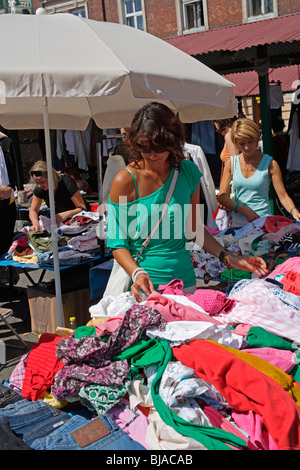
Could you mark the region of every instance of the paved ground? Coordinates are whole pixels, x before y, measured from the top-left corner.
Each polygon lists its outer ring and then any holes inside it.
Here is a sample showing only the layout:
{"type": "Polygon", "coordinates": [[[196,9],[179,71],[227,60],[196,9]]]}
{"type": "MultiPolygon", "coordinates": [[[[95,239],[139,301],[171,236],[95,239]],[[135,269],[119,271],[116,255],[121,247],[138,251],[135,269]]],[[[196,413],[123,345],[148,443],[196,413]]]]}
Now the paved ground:
{"type": "MultiPolygon", "coordinates": [[[[27,296],[27,287],[30,286],[30,282],[24,274],[20,274],[20,279],[12,290],[7,287],[0,287],[0,308],[12,309],[13,313],[7,320],[27,344],[28,349],[20,349],[13,346],[22,346],[22,344],[2,320],[0,323],[0,341],[5,342],[6,356],[6,364],[0,364],[0,384],[5,380],[9,380],[11,374],[23,355],[32,347],[34,343],[38,342],[38,335],[31,332],[31,322],[27,296]]],[[[198,281],[198,287],[212,289],[224,290],[226,285],[215,282],[211,282],[206,285],[201,281],[198,281]]],[[[30,271],[30,274],[34,281],[38,281],[41,271],[42,270],[30,271]]],[[[53,273],[47,271],[43,280],[47,282],[53,280],[53,273]]]]}

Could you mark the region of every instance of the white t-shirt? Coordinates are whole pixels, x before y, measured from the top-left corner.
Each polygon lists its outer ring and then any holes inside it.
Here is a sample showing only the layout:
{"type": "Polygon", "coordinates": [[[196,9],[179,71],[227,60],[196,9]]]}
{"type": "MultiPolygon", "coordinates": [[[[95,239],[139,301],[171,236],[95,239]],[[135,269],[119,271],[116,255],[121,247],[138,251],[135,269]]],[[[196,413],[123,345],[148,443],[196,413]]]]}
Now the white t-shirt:
{"type": "Polygon", "coordinates": [[[5,160],[2,148],[0,147],[0,186],[9,186],[10,183],[5,160]]]}

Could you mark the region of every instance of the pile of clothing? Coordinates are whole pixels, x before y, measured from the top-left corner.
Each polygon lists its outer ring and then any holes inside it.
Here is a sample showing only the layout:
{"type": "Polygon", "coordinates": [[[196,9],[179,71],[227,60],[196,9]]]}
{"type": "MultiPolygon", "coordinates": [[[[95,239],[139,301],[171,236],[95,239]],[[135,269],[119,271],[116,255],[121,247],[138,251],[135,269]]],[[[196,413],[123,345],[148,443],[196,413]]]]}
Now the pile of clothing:
{"type": "MultiPolygon", "coordinates": [[[[225,248],[235,253],[246,255],[250,254],[264,258],[271,270],[278,263],[278,259],[282,259],[293,256],[300,251],[300,223],[288,218],[281,216],[271,216],[267,217],[262,217],[252,222],[241,228],[230,228],[220,231],[215,231],[207,228],[225,248]]],[[[210,279],[219,279],[225,281],[237,281],[243,279],[252,277],[251,273],[236,269],[229,270],[215,257],[207,253],[200,247],[194,243],[190,243],[190,250],[197,279],[207,279],[208,283],[210,279]]]]}
{"type": "MultiPolygon", "coordinates": [[[[78,265],[82,262],[92,260],[95,254],[99,252],[99,240],[97,235],[97,231],[99,226],[99,213],[82,211],[58,227],[60,233],[58,236],[58,254],[61,265],[68,266],[78,265]]],[[[24,227],[21,232],[16,234],[5,258],[8,260],[12,259],[14,262],[24,264],[37,264],[41,267],[54,266],[51,232],[51,223],[50,218],[40,215],[39,220],[41,227],[41,231],[32,231],[31,227],[24,227]]]]}
{"type": "Polygon", "coordinates": [[[300,256],[287,258],[263,279],[242,279],[227,293],[211,289],[197,289],[194,294],[185,295],[182,291],[182,280],[176,279],[151,294],[144,302],[137,304],[130,293],[104,297],[90,309],[91,318],[87,325],[80,326],[74,331],[59,328],[55,334],[43,333],[39,340],[17,365],[6,385],[8,394],[14,394],[16,402],[8,405],[6,400],[0,401],[0,432],[9,436],[1,442],[11,442],[8,437],[14,435],[15,445],[37,450],[144,450],[163,451],[212,450],[300,450],[300,348],[300,256]]]}

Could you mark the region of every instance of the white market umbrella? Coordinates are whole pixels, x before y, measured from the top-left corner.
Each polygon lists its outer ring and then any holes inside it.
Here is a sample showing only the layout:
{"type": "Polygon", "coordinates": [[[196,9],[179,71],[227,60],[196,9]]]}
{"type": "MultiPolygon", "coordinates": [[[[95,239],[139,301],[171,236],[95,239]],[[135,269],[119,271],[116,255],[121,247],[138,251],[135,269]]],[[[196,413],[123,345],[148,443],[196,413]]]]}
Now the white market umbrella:
{"type": "MultiPolygon", "coordinates": [[[[100,129],[128,127],[136,111],[150,101],[161,101],[177,112],[183,122],[217,119],[233,116],[236,110],[233,89],[234,85],[195,59],[159,38],[131,27],[114,23],[100,22],[83,18],[70,14],[40,15],[27,15],[9,14],[0,16],[0,119],[0,124],[7,129],[45,129],[46,159],[50,176],[52,166],[49,129],[85,130],[91,117],[100,129]]],[[[49,190],[55,278],[59,326],[63,322],[53,187],[53,181],[49,177],[49,190]]]]}

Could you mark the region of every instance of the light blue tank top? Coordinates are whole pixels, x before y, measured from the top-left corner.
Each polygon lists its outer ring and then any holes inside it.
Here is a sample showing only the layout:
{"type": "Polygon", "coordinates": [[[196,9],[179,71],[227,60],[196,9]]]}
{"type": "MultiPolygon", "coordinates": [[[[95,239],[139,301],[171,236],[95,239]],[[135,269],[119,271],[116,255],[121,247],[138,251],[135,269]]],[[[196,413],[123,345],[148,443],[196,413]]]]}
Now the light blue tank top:
{"type": "MultiPolygon", "coordinates": [[[[235,164],[233,178],[233,184],[235,196],[235,200],[238,204],[245,205],[253,210],[261,217],[269,216],[272,215],[269,197],[269,189],[271,181],[268,170],[272,157],[266,154],[264,154],[256,171],[248,178],[244,177],[241,170],[238,155],[234,156],[235,164]]],[[[233,213],[232,219],[232,226],[243,226],[248,223],[247,219],[242,215],[238,213],[233,213]]]]}

